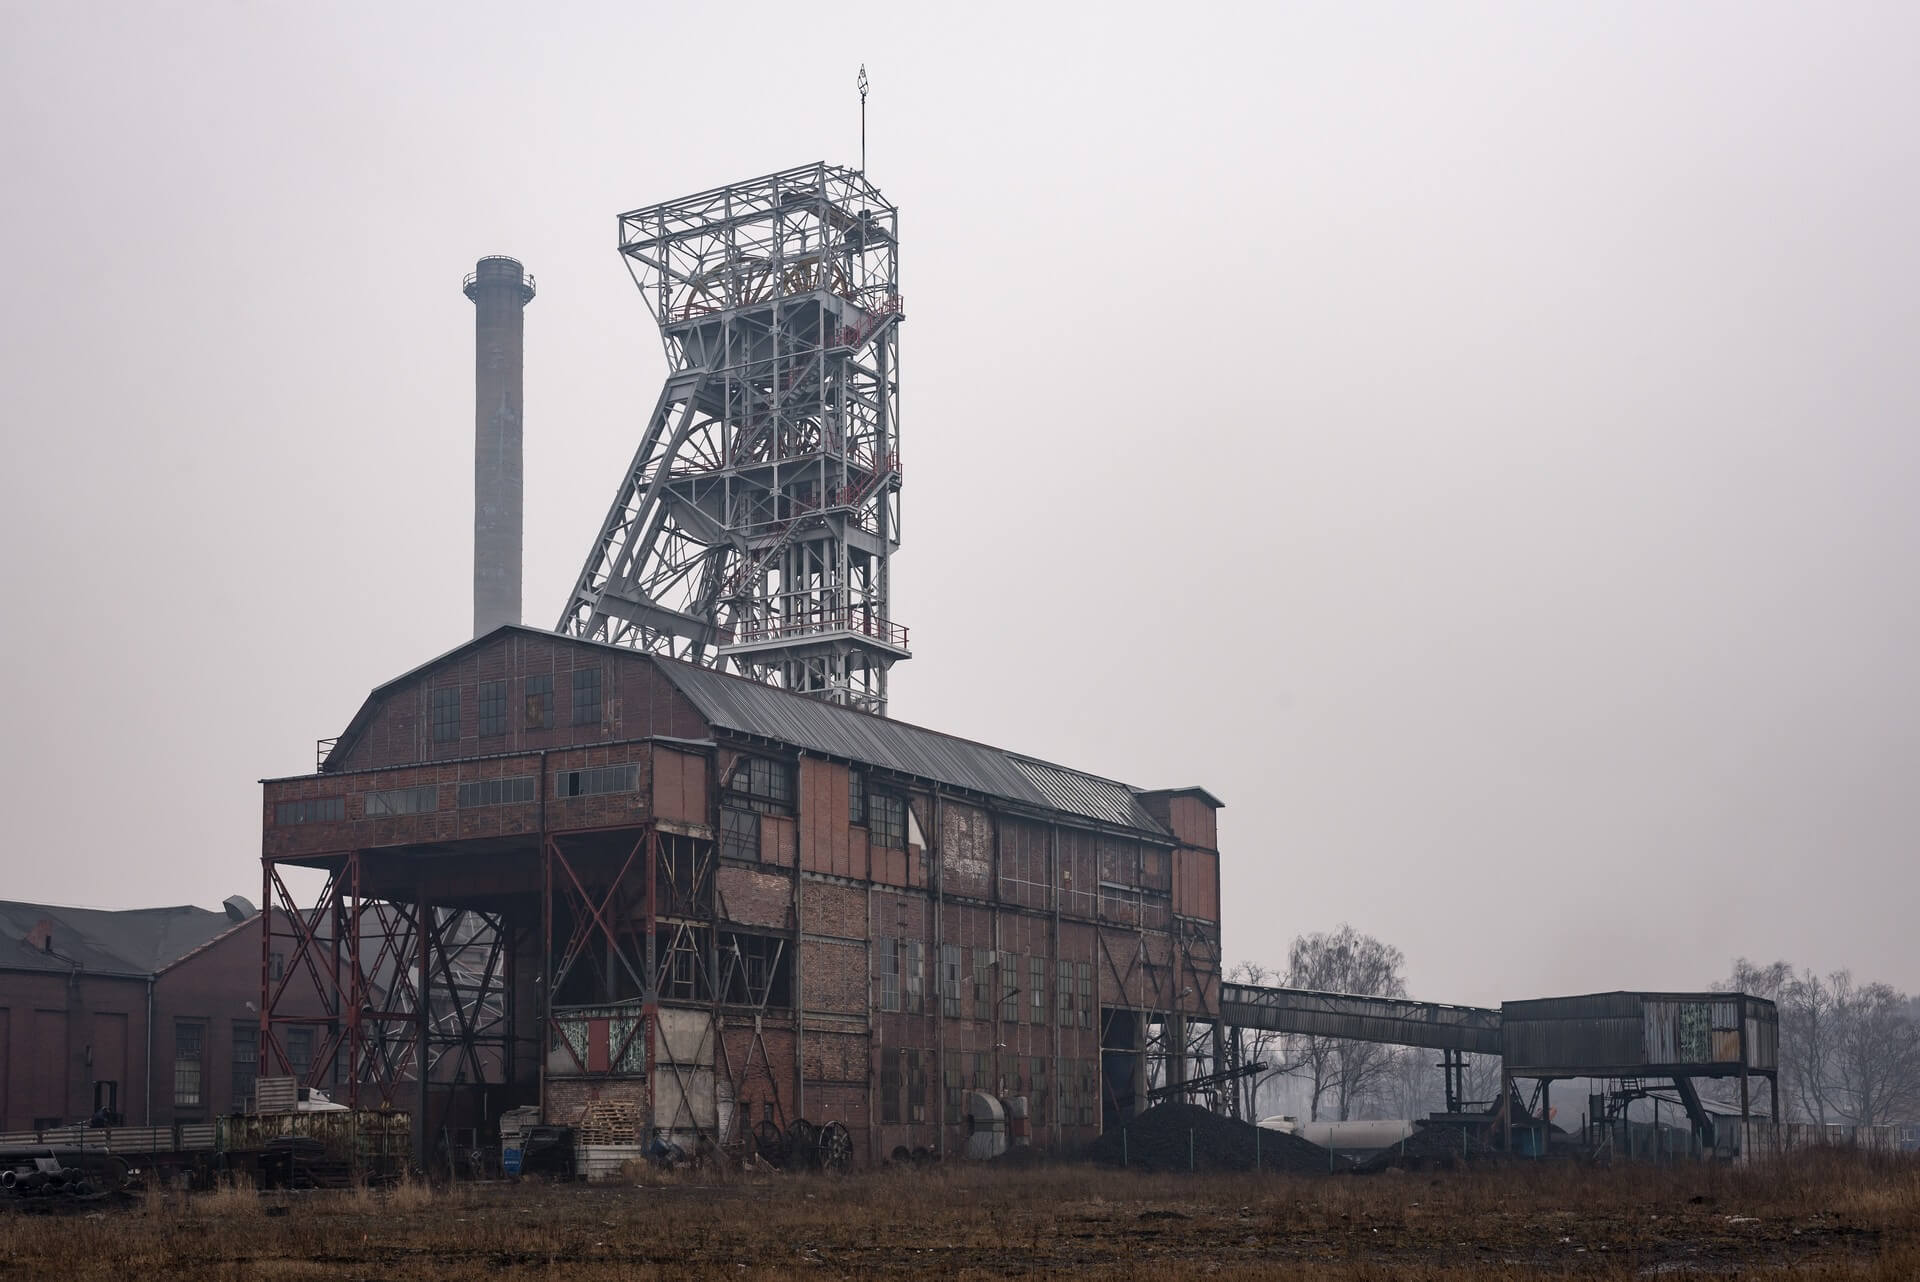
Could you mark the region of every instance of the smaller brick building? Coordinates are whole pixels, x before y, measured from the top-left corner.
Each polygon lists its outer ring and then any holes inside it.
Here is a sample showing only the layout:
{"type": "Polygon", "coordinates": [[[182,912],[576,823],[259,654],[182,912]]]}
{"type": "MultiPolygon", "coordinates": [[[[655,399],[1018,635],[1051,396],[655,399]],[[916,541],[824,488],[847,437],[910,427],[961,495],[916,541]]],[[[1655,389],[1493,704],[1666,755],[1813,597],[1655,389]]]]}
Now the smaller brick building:
{"type": "Polygon", "coordinates": [[[259,915],[245,900],[233,899],[220,911],[184,906],[114,911],[0,901],[0,1130],[10,1131],[87,1121],[95,1109],[96,1083],[110,1083],[126,1125],[209,1121],[250,1097],[257,1064],[261,957],[259,915]]]}

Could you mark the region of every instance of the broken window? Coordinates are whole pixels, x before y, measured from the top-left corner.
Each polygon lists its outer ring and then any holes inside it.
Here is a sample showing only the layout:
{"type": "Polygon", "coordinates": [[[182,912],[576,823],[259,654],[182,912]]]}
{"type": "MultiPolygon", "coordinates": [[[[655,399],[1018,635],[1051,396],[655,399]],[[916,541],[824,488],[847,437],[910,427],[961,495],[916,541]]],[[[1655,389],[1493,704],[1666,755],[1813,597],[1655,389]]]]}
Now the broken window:
{"type": "Polygon", "coordinates": [[[526,677],[524,691],[524,724],[526,729],[551,729],[553,725],[553,678],[550,673],[526,677]]]}
{"type": "Polygon", "coordinates": [[[1078,1000],[1076,1012],[1079,1026],[1083,1028],[1091,1027],[1093,971],[1091,962],[1081,962],[1077,964],[1078,976],[1078,1000]]]}
{"type": "Polygon", "coordinates": [[[728,778],[726,790],[730,804],[767,814],[783,815],[792,814],[794,794],[791,768],[787,763],[759,757],[742,757],[728,778]]]}
{"type": "Polygon", "coordinates": [[[945,1052],[943,1066],[943,1080],[945,1099],[944,1121],[949,1125],[957,1125],[964,1121],[964,1104],[965,1088],[961,1054],[958,1050],[945,1052]]]}
{"type": "Polygon", "coordinates": [[[720,855],[728,858],[757,861],[761,858],[760,845],[761,820],[758,813],[728,806],[721,809],[721,834],[720,855]]]}
{"type": "Polygon", "coordinates": [[[906,804],[903,798],[885,793],[873,793],[869,799],[869,820],[871,843],[877,847],[904,848],[906,828],[905,813],[906,804]]]}
{"type": "Polygon", "coordinates": [[[856,769],[850,769],[848,775],[849,823],[856,825],[863,825],[867,823],[867,804],[866,777],[864,772],[856,769]]]}
{"type": "Polygon", "coordinates": [[[925,1008],[924,981],[924,944],[918,940],[906,940],[905,944],[904,967],[904,1005],[906,1013],[921,1014],[925,1008]]]}
{"type": "Polygon", "coordinates": [[[591,795],[601,795],[634,790],[638,787],[639,767],[637,763],[623,764],[557,772],[555,778],[555,797],[566,798],[591,795]]]}
{"type": "Polygon", "coordinates": [[[1057,1007],[1059,1022],[1062,1027],[1071,1027],[1075,1024],[1074,1014],[1073,963],[1066,960],[1059,960],[1057,968],[1058,994],[1057,1007]]]}
{"type": "Polygon", "coordinates": [[[1046,1022],[1047,961],[1044,956],[1035,956],[1028,959],[1030,1022],[1040,1026],[1046,1022]]]}
{"type": "Polygon", "coordinates": [[[940,948],[939,962],[940,968],[938,979],[942,1015],[948,1018],[960,1018],[963,953],[961,946],[952,944],[942,944],[940,948]]]}
{"type": "Polygon", "coordinates": [[[730,1004],[757,1006],[791,1006],[791,976],[790,955],[785,938],[724,931],[721,936],[721,965],[724,978],[722,1000],[730,1004]]]}
{"type": "Polygon", "coordinates": [[[901,1064],[903,1052],[887,1049],[882,1052],[879,1084],[880,1102],[880,1119],[883,1124],[898,1123],[901,1118],[901,1064]]]}
{"type": "Polygon", "coordinates": [[[974,1018],[984,1020],[992,1018],[995,992],[994,971],[995,956],[992,950],[976,947],[973,951],[973,988],[974,1018]]]}
{"type": "Polygon", "coordinates": [[[437,810],[437,787],[430,785],[368,792],[363,797],[364,815],[369,818],[430,813],[437,810]]]}
{"type": "Polygon", "coordinates": [[[927,1119],[927,1076],[926,1053],[920,1050],[909,1049],[904,1052],[905,1064],[907,1120],[913,1123],[924,1123],[927,1119]]]}
{"type": "Polygon", "coordinates": [[[1002,952],[998,955],[1000,999],[1000,1018],[1007,1023],[1018,1023],[1020,1014],[1019,988],[1020,968],[1018,956],[1011,952],[1002,952]]]}

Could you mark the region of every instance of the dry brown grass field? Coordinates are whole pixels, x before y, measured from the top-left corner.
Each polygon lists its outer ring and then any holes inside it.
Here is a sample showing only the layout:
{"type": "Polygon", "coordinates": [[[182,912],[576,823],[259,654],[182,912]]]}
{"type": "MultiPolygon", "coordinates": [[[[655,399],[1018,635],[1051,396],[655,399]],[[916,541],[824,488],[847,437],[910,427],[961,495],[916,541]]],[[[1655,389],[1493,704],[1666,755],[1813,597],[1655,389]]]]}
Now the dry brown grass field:
{"type": "Polygon", "coordinates": [[[489,1185],[302,1194],[152,1192],[122,1208],[69,1214],[0,1214],[0,1279],[472,1279],[759,1279],[797,1276],[966,1279],[988,1277],[1389,1279],[1766,1277],[1920,1279],[1920,1165],[1835,1155],[1769,1168],[1560,1167],[1330,1177],[1149,1175],[1065,1165],[1014,1170],[965,1167],[833,1177],[656,1175],[620,1185],[489,1185]]]}

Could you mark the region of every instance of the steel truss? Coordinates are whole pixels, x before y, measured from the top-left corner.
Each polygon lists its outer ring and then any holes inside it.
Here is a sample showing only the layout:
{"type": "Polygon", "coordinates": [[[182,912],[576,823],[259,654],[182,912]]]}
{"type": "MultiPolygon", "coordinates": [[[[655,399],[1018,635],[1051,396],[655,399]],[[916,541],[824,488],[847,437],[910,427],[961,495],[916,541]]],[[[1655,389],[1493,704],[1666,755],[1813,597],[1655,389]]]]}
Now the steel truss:
{"type": "Polygon", "coordinates": [[[888,667],[909,655],[906,630],[890,617],[889,561],[900,540],[897,328],[903,312],[898,287],[897,210],[857,171],[819,163],[621,215],[621,251],[661,330],[670,373],[556,630],[731,670],[789,689],[884,713],[888,667]]]}
{"type": "Polygon", "coordinates": [[[312,908],[301,909],[272,861],[264,864],[263,899],[269,906],[262,933],[261,1073],[300,1076],[305,1085],[327,1088],[349,1106],[413,1110],[420,1136],[434,1136],[446,1119],[430,1115],[441,1088],[511,1086],[514,1060],[513,975],[516,930],[503,913],[368,896],[362,892],[367,856],[356,850],[340,858],[312,908]],[[293,1029],[310,1029],[307,1062],[297,1066],[289,1043],[293,1029]]]}

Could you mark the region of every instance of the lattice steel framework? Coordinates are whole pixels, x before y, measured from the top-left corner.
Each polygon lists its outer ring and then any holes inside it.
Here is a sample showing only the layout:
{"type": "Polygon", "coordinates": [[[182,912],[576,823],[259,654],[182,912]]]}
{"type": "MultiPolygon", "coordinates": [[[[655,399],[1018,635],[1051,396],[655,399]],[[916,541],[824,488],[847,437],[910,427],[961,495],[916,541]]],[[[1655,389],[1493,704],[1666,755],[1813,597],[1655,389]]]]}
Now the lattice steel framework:
{"type": "Polygon", "coordinates": [[[818,163],[621,215],[620,249],[661,330],[670,372],[634,457],[559,623],[562,634],[623,644],[733,671],[800,692],[884,713],[888,667],[909,655],[906,629],[891,619],[889,561],[900,540],[897,331],[899,320],[897,211],[860,172],[818,163]]]}

